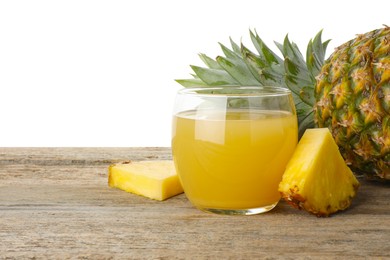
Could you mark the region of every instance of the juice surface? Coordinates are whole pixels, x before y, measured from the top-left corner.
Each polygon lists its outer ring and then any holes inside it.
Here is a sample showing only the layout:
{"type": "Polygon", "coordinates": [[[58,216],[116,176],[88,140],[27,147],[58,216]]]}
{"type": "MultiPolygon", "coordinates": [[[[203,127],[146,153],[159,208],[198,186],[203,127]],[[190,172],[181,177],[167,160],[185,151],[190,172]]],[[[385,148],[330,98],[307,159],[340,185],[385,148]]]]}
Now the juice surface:
{"type": "Polygon", "coordinates": [[[297,121],[296,116],[288,112],[276,111],[242,110],[234,109],[220,112],[212,111],[185,111],[173,117],[173,135],[172,144],[173,158],[186,195],[193,204],[201,208],[234,209],[245,209],[266,206],[277,202],[280,198],[278,190],[278,185],[281,180],[285,167],[297,143],[297,121]]]}

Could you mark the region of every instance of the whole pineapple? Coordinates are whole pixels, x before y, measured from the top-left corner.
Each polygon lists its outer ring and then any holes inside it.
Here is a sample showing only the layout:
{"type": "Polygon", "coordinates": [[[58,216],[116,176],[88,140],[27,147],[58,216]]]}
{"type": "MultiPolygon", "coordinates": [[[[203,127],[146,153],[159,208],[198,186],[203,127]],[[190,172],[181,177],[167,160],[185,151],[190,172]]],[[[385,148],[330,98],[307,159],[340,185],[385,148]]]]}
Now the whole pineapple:
{"type": "Polygon", "coordinates": [[[322,68],[321,72],[317,77],[317,84],[315,90],[316,102],[314,106],[316,124],[320,127],[330,127],[334,138],[339,146],[345,160],[355,170],[371,173],[370,177],[374,175],[390,180],[390,27],[385,28],[364,34],[338,47],[322,68]]]}
{"type": "Polygon", "coordinates": [[[390,27],[386,27],[360,35],[337,48],[333,54],[325,61],[325,53],[329,40],[322,43],[320,31],[308,44],[306,56],[306,62],[295,43],[291,42],[286,35],[283,44],[274,42],[283,55],[283,59],[270,50],[255,32],[250,32],[252,42],[258,53],[254,53],[243,45],[239,46],[231,40],[232,50],[221,44],[222,50],[225,56],[218,56],[215,60],[203,54],[199,55],[208,68],[191,66],[194,72],[193,79],[177,80],[183,87],[202,86],[256,85],[282,86],[290,89],[293,93],[298,116],[300,136],[307,128],[318,127],[329,127],[343,157],[349,166],[357,173],[363,173],[369,178],[390,180],[390,27]]]}

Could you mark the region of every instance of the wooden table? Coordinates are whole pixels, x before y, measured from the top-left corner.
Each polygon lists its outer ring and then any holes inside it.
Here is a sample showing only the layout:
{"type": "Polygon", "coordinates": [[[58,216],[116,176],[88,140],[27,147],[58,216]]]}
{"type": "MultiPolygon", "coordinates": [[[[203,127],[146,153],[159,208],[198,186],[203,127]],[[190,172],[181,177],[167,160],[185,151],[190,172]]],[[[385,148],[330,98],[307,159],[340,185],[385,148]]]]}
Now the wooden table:
{"type": "Polygon", "coordinates": [[[361,181],[361,187],[351,209],[328,218],[318,218],[305,212],[297,210],[282,202],[271,212],[253,216],[223,216],[205,213],[194,208],[182,194],[162,202],[155,201],[108,187],[107,182],[107,169],[110,164],[124,160],[171,159],[170,149],[166,148],[0,148],[0,259],[34,258],[135,259],[181,259],[185,258],[230,259],[257,259],[261,258],[274,259],[327,259],[331,258],[343,259],[390,258],[390,186],[385,184],[361,181]]]}

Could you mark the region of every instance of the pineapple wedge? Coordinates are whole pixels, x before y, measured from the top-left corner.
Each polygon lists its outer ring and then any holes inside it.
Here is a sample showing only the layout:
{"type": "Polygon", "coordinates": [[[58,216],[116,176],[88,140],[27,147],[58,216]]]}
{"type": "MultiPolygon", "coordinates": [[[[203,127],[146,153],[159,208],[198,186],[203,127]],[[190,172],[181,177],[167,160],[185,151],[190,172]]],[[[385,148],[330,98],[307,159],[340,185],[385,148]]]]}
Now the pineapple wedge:
{"type": "Polygon", "coordinates": [[[307,129],[306,130],[286,168],[281,182],[279,185],[279,191],[284,199],[293,206],[299,209],[303,209],[317,216],[327,216],[340,210],[344,210],[350,206],[352,199],[356,194],[359,182],[344,161],[330,132],[327,128],[307,129]]]}
{"type": "Polygon", "coordinates": [[[126,162],[110,165],[109,170],[108,183],[110,187],[118,188],[122,190],[153,199],[161,201],[181,193],[183,193],[183,189],[181,185],[172,160],[163,160],[161,161],[148,161],[126,162]]]}

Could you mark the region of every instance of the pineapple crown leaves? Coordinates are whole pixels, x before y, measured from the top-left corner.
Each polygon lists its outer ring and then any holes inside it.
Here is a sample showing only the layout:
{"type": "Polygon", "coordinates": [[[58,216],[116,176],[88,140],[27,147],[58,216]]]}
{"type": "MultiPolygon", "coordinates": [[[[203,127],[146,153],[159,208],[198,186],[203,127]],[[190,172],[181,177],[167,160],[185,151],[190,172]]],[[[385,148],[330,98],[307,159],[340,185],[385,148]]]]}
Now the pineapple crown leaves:
{"type": "Polygon", "coordinates": [[[315,103],[314,90],[316,82],[316,77],[319,73],[324,62],[326,49],[330,40],[322,42],[322,30],[312,39],[308,42],[305,60],[297,45],[289,40],[288,35],[284,38],[283,44],[274,42],[277,47],[282,54],[283,59],[273,52],[264,42],[255,31],[250,30],[250,37],[253,45],[258,53],[251,52],[242,42],[239,46],[230,38],[231,49],[220,43],[221,50],[225,56],[219,56],[213,59],[204,54],[198,54],[206,67],[190,66],[195,73],[192,79],[178,79],[175,81],[185,87],[231,86],[243,85],[252,86],[278,86],[289,88],[293,95],[298,117],[300,137],[307,128],[314,126],[313,107],[315,103]]]}
{"type": "Polygon", "coordinates": [[[288,87],[294,93],[302,98],[305,103],[312,106],[314,103],[313,95],[307,98],[306,90],[302,95],[302,89],[306,87],[314,88],[315,82],[315,78],[319,73],[324,62],[325,52],[329,41],[322,42],[321,36],[322,30],[310,41],[307,47],[306,58],[306,62],[297,45],[289,40],[288,35],[285,38],[283,44],[274,42],[284,57],[282,59],[270,49],[261,39],[256,31],[250,30],[250,38],[258,54],[251,51],[242,43],[238,45],[230,38],[231,49],[220,43],[220,46],[225,56],[218,56],[214,59],[202,53],[198,55],[207,67],[202,67],[191,65],[192,70],[195,72],[192,79],[177,79],[176,81],[184,87],[203,86],[247,85],[264,85],[288,87]]]}

